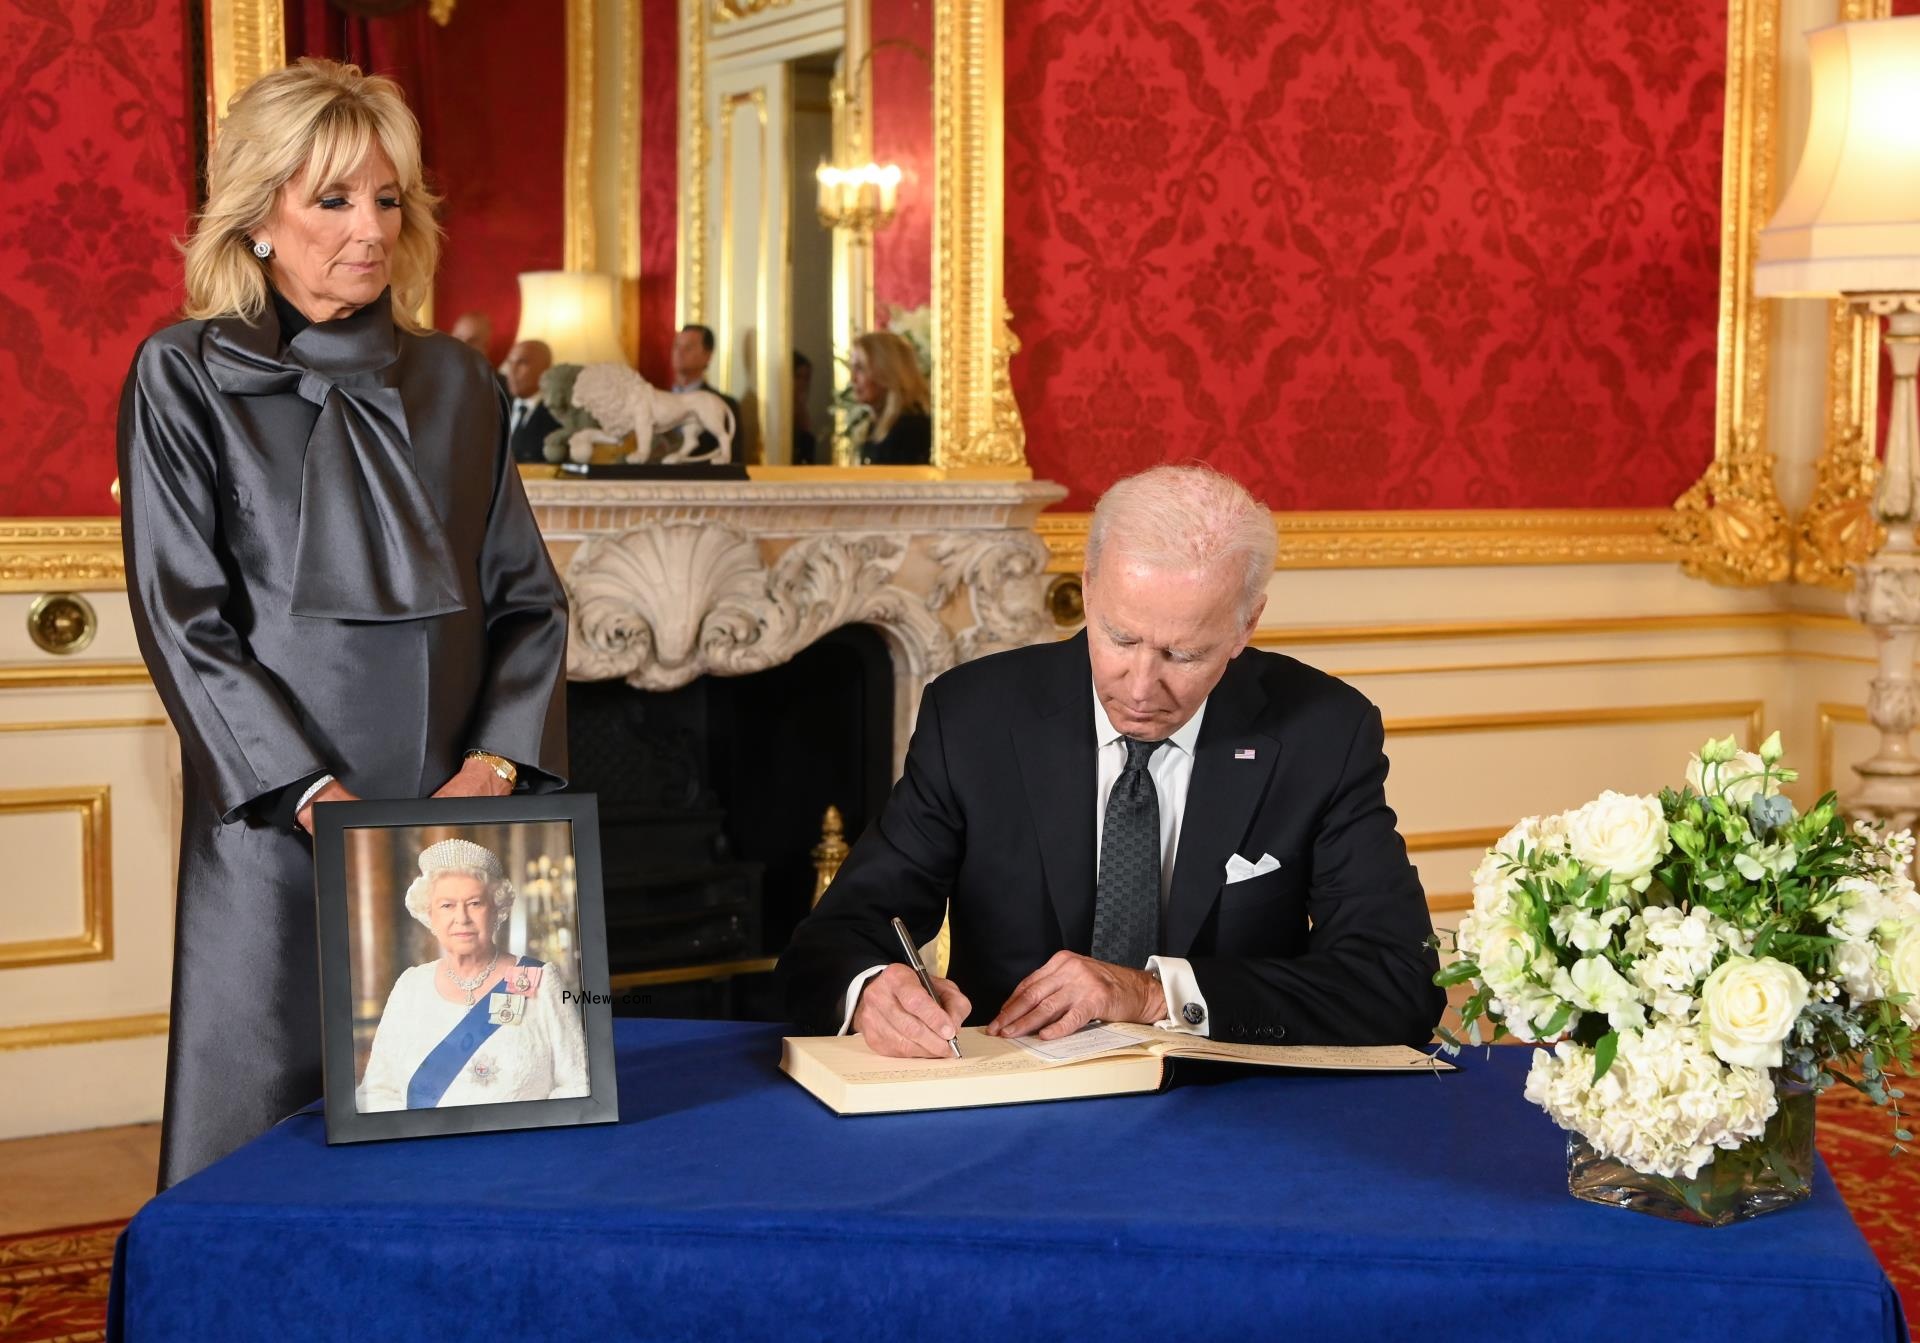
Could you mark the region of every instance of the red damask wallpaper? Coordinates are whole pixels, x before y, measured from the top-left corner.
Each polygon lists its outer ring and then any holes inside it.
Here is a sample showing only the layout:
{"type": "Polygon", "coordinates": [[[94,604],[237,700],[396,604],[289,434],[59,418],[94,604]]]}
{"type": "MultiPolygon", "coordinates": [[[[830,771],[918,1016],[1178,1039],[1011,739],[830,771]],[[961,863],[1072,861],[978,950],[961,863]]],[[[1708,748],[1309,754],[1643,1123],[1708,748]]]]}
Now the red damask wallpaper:
{"type": "Polygon", "coordinates": [[[0,517],[113,514],[114,443],[119,391],[136,346],[148,333],[175,319],[182,298],[179,257],[170,240],[185,231],[194,191],[184,0],[0,0],[0,176],[7,208],[0,215],[0,517]]]}
{"type": "Polygon", "coordinates": [[[503,358],[519,323],[519,272],[561,268],[564,258],[564,173],[566,54],[564,7],[549,0],[487,0],[457,7],[449,24],[433,33],[430,117],[436,140],[430,161],[445,197],[442,220],[447,236],[435,293],[435,322],[446,330],[463,311],[482,310],[493,319],[495,362],[503,358]]]}
{"type": "Polygon", "coordinates": [[[444,197],[440,218],[447,235],[435,286],[435,324],[446,330],[465,311],[486,312],[493,324],[492,359],[503,360],[519,322],[518,272],[559,268],[563,258],[562,162],[564,145],[566,42],[563,15],[545,0],[495,0],[458,9],[445,27],[432,22],[424,6],[383,18],[351,18],[322,0],[286,0],[289,59],[307,54],[347,60],[399,82],[420,122],[429,178],[444,197]]]}
{"type": "Polygon", "coordinates": [[[884,326],[892,308],[915,309],[931,302],[932,231],[934,179],[932,78],[929,62],[906,46],[879,44],[907,42],[929,56],[934,46],[930,0],[877,0],[871,11],[871,37],[876,49],[869,63],[872,77],[874,161],[897,164],[903,172],[896,218],[873,237],[875,315],[884,326]]]}
{"type": "Polygon", "coordinates": [[[1070,485],[1066,508],[1085,508],[1113,478],[1161,461],[1201,458],[1241,477],[1278,510],[1665,506],[1701,473],[1712,449],[1725,10],[1656,0],[1424,0],[1356,6],[1325,0],[1007,0],[1006,177],[1007,288],[1024,351],[1012,364],[1035,474],[1070,485]]]}
{"type": "Polygon", "coordinates": [[[671,386],[670,351],[676,313],[679,187],[678,182],[678,0],[642,0],[640,219],[641,260],[640,303],[641,338],[639,372],[658,386],[671,386]]]}

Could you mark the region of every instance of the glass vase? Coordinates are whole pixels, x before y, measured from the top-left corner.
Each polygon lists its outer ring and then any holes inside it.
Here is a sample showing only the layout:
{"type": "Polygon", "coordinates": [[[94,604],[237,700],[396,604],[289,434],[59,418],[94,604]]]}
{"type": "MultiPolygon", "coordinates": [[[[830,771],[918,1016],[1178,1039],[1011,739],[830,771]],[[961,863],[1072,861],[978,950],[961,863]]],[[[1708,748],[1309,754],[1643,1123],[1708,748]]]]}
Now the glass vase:
{"type": "Polygon", "coordinates": [[[1719,1226],[1756,1217],[1797,1203],[1809,1197],[1815,1156],[1815,1095],[1798,1081],[1777,1080],[1779,1103],[1763,1134],[1732,1150],[1722,1150],[1692,1178],[1649,1175],[1632,1169],[1616,1159],[1598,1155],[1579,1134],[1568,1135],[1568,1189],[1576,1198],[1699,1225],[1719,1226]]]}

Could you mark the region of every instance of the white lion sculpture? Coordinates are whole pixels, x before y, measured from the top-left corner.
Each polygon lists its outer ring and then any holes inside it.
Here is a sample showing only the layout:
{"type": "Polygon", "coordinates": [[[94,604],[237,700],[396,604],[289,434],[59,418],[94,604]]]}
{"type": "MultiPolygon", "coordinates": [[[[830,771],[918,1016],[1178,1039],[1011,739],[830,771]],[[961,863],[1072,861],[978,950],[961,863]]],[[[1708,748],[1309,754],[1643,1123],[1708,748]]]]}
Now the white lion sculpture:
{"type": "Polygon", "coordinates": [[[584,366],[573,385],[572,401],[599,421],[600,428],[582,428],[569,437],[569,455],[575,462],[590,462],[595,445],[620,443],[629,432],[636,436],[636,448],[624,459],[629,463],[646,463],[654,435],[680,428],[682,445],[661,459],[664,464],[704,463],[717,465],[729,463],[736,426],[731,408],[716,394],[705,389],[678,393],[656,389],[635,371],[620,364],[600,363],[584,366]],[[716,445],[710,452],[700,452],[701,433],[712,435],[716,445]]]}

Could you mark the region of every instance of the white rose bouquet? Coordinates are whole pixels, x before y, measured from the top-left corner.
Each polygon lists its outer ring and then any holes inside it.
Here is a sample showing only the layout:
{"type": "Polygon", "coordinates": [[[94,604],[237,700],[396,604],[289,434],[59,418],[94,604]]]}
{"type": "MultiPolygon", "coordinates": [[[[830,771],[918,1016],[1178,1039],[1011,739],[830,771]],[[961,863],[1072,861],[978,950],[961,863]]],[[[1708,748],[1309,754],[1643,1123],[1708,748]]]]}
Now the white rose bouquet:
{"type": "MultiPolygon", "coordinates": [[[[1909,874],[1914,845],[1909,832],[1887,836],[1864,824],[1847,825],[1830,793],[1803,816],[1779,790],[1796,775],[1782,766],[1777,732],[1755,753],[1737,750],[1733,738],[1708,742],[1688,766],[1685,787],[1650,797],[1608,793],[1572,812],[1523,820],[1488,852],[1474,874],[1474,906],[1454,936],[1456,958],[1438,976],[1440,984],[1472,984],[1461,1017],[1467,1043],[1509,1035],[1545,1046],[1535,1053],[1525,1095],[1599,1154],[1645,1175],[1693,1180],[1717,1155],[1758,1143],[1779,1106],[1781,1087],[1851,1085],[1891,1110],[1896,1148],[1910,1140],[1895,1074],[1914,1074],[1913,1033],[1920,1024],[1920,897],[1909,874]]],[[[1443,1030],[1450,1049],[1464,1040],[1443,1030]]]]}

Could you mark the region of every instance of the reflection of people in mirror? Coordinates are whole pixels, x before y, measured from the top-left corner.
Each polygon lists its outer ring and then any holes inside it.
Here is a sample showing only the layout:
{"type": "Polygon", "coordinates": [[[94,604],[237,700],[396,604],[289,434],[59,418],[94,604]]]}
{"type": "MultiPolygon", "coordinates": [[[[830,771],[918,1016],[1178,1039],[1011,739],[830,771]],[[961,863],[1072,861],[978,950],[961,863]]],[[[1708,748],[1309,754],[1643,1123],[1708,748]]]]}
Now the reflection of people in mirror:
{"type": "Polygon", "coordinates": [[[471,311],[459,315],[448,333],[456,340],[471,347],[490,360],[490,348],[493,334],[492,321],[485,312],[471,311]]]}
{"type": "Polygon", "coordinates": [[[893,332],[879,331],[857,336],[849,366],[851,387],[857,400],[873,409],[876,420],[863,452],[868,465],[922,465],[931,462],[932,431],[929,413],[930,395],[912,344],[893,332]]]}
{"type": "MultiPolygon", "coordinates": [[[[740,436],[741,420],[739,403],[732,397],[712,386],[706,377],[716,346],[715,337],[711,328],[697,324],[690,324],[676,332],[671,351],[673,382],[671,390],[676,393],[704,390],[719,396],[731,412],[736,431],[732,454],[733,461],[746,461],[740,436]]],[[[656,461],[682,448],[678,432],[656,438],[652,458],[656,461]]],[[[718,439],[704,431],[699,437],[698,456],[706,456],[718,447],[718,439]]]]}
{"type": "Polygon", "coordinates": [[[793,353],[792,395],[792,462],[797,465],[816,464],[830,464],[830,459],[819,460],[816,436],[813,432],[809,404],[811,396],[813,367],[812,361],[802,352],[796,349],[793,353]]]}
{"type": "Polygon", "coordinates": [[[554,362],[550,347],[540,340],[520,341],[510,349],[502,368],[508,394],[512,401],[509,416],[509,448],[514,461],[541,462],[545,460],[543,450],[545,438],[561,425],[545,404],[539,380],[554,362]]]}
{"type": "Polygon", "coordinates": [[[375,1033],[357,1107],[361,1113],[586,1096],[590,1092],[580,1007],[562,1000],[567,986],[556,967],[503,952],[495,939],[510,915],[515,891],[495,853],[468,840],[448,839],[426,848],[418,858],[419,873],[404,897],[408,911],[434,934],[441,955],[402,973],[392,988],[375,1033]]]}
{"type": "MultiPolygon", "coordinates": [[[[491,350],[493,338],[493,325],[490,317],[482,311],[470,311],[460,315],[449,330],[449,334],[456,340],[472,348],[491,362],[491,350]]],[[[504,388],[506,384],[506,376],[497,368],[494,375],[497,382],[504,388]]]]}

